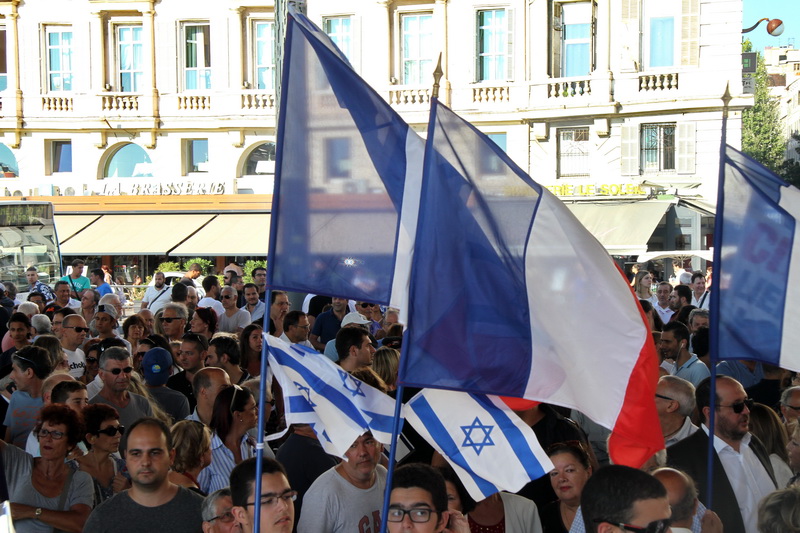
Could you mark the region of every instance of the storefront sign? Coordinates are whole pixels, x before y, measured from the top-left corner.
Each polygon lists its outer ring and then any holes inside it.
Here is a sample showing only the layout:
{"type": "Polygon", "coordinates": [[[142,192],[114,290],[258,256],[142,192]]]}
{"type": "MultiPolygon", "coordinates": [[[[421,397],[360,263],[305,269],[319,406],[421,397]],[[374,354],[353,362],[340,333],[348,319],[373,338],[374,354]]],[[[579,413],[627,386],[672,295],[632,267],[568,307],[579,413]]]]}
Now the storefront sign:
{"type": "Polygon", "coordinates": [[[7,196],[89,196],[93,195],[110,196],[130,195],[135,196],[145,195],[166,196],[195,195],[218,195],[233,194],[237,192],[233,180],[207,181],[188,180],[184,181],[147,181],[147,178],[130,178],[126,179],[106,179],[88,183],[75,181],[63,181],[57,185],[49,184],[36,184],[24,183],[20,180],[5,183],[5,187],[0,190],[0,195],[7,196]]]}
{"type": "Polygon", "coordinates": [[[645,196],[649,194],[649,189],[638,185],[629,183],[628,184],[621,183],[617,184],[577,184],[549,185],[545,187],[557,196],[565,197],[582,196],[645,196]]]}

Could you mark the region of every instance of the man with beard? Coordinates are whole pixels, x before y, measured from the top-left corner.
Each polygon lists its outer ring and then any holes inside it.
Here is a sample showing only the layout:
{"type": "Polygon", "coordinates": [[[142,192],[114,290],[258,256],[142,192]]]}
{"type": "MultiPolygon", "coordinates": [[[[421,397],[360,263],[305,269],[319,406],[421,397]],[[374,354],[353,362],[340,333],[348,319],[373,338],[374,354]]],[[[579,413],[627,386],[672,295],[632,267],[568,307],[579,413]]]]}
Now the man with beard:
{"type": "Polygon", "coordinates": [[[163,306],[171,301],[171,287],[165,286],[165,276],[163,272],[156,272],[154,279],[155,281],[153,286],[148,286],[143,297],[141,307],[143,309],[150,309],[153,314],[157,313],[163,306]]]}
{"type": "MultiPolygon", "coordinates": [[[[750,407],[754,404],[738,381],[726,376],[717,376],[716,381],[713,499],[714,507],[718,512],[726,533],[742,533],[756,530],[758,502],[777,488],[769,456],[761,442],[749,432],[750,407]]],[[[701,383],[696,390],[697,406],[703,416],[704,422],[702,429],[667,449],[669,466],[680,469],[696,481],[700,501],[708,505],[707,467],[708,427],[710,412],[710,379],[701,383]]]]}
{"type": "Polygon", "coordinates": [[[153,418],[144,418],[129,426],[125,449],[126,466],[131,478],[131,488],[118,493],[95,509],[89,517],[84,528],[85,533],[113,532],[120,533],[168,530],[172,533],[196,533],[202,531],[201,509],[203,497],[190,490],[171,483],[167,477],[175,456],[170,430],[163,422],[153,418]]]}
{"type": "Polygon", "coordinates": [[[711,375],[707,366],[698,360],[697,356],[689,351],[689,341],[690,337],[688,328],[679,322],[670,322],[664,326],[659,344],[660,353],[663,358],[676,361],[672,374],[690,382],[696,387],[705,379],[711,375]]]}

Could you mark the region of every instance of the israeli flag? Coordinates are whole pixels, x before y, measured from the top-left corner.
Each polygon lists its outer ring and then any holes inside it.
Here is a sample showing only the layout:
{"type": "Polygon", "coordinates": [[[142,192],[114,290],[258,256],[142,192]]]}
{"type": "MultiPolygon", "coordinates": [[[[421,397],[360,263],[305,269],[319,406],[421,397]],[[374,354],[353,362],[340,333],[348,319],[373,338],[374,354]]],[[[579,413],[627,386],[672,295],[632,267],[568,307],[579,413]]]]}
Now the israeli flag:
{"type": "Polygon", "coordinates": [[[500,491],[516,492],[530,481],[541,477],[553,469],[552,463],[541,447],[532,429],[519,418],[499,397],[435,389],[426,389],[413,397],[403,408],[404,415],[418,433],[446,458],[473,499],[480,501],[500,491]]]}
{"type": "Polygon", "coordinates": [[[375,439],[386,445],[391,444],[392,428],[395,403],[392,398],[357,379],[324,356],[297,344],[289,344],[275,336],[265,335],[269,351],[269,364],[283,391],[287,424],[310,424],[314,430],[327,453],[342,457],[358,437],[370,431],[375,439]]]}

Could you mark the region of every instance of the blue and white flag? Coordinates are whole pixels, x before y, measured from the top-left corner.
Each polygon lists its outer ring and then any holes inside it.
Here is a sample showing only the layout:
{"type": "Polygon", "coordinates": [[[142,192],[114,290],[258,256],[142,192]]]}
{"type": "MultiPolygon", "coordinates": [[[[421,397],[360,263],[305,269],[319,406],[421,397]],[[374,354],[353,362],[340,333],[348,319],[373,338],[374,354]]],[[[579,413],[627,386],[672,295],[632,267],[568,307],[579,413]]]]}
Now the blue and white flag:
{"type": "Polygon", "coordinates": [[[344,297],[407,308],[403,299],[408,291],[392,289],[406,286],[414,236],[424,143],[399,116],[352,68],[344,56],[323,32],[304,16],[290,7],[287,22],[283,78],[279,118],[274,201],[272,215],[268,271],[270,288],[344,297]],[[390,302],[392,292],[401,298],[390,302]]]}
{"type": "Polygon", "coordinates": [[[375,439],[386,445],[391,444],[392,428],[395,403],[389,396],[359,380],[319,353],[295,344],[291,345],[276,337],[265,335],[269,353],[269,364],[283,391],[287,425],[294,424],[311,424],[326,452],[342,457],[356,439],[367,431],[371,432],[375,439]]]}
{"type": "Polygon", "coordinates": [[[403,408],[405,418],[434,448],[448,460],[473,499],[480,501],[500,491],[516,492],[529,482],[542,476],[554,468],[552,463],[541,447],[532,429],[513,412],[499,397],[433,389],[425,389],[410,400],[403,408]]]}
{"type": "Polygon", "coordinates": [[[712,306],[710,333],[718,337],[718,358],[756,360],[800,372],[800,329],[796,323],[800,308],[800,230],[797,223],[800,216],[800,190],[787,184],[766,168],[727,145],[721,162],[724,166],[715,226],[714,282],[711,290],[712,306]]]}

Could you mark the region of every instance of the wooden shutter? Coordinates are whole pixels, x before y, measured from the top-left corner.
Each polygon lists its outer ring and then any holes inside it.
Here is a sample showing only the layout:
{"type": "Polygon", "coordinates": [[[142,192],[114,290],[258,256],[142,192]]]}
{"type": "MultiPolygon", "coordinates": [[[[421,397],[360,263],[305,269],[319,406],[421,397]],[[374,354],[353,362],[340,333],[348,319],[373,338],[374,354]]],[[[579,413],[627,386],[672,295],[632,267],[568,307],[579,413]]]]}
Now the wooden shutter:
{"type": "Polygon", "coordinates": [[[624,124],[621,129],[621,174],[626,176],[639,175],[639,129],[638,125],[624,124]]]}
{"type": "Polygon", "coordinates": [[[683,122],[677,124],[676,155],[676,172],[679,174],[694,174],[696,170],[696,122],[683,122]]]}

